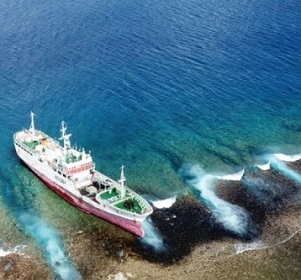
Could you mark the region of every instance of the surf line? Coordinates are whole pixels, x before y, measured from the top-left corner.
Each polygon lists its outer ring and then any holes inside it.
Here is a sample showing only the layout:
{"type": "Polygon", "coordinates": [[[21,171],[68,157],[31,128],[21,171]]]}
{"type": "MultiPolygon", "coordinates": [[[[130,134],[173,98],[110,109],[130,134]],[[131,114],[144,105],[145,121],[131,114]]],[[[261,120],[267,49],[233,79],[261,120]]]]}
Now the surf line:
{"type": "Polygon", "coordinates": [[[286,238],[283,240],[271,245],[265,245],[261,240],[257,241],[247,244],[242,244],[244,243],[237,244],[234,246],[236,250],[237,250],[235,254],[231,255],[232,256],[243,253],[243,252],[247,251],[256,250],[260,250],[272,248],[278,246],[287,242],[291,239],[301,231],[301,228],[298,229],[286,238]]]}
{"type": "Polygon", "coordinates": [[[230,231],[240,236],[247,236],[249,233],[250,226],[252,223],[251,219],[249,215],[245,209],[239,206],[230,203],[220,198],[215,194],[214,189],[214,185],[216,181],[220,179],[233,180],[240,180],[243,175],[244,171],[230,175],[222,176],[215,176],[210,174],[206,174],[199,165],[188,165],[183,167],[181,171],[182,175],[184,175],[184,179],[194,190],[198,191],[199,198],[212,212],[215,218],[225,229],[230,231]]]}
{"type": "Polygon", "coordinates": [[[299,184],[301,184],[301,175],[297,172],[290,168],[285,162],[294,162],[301,159],[301,155],[288,156],[283,154],[274,154],[269,156],[269,160],[271,165],[271,167],[280,172],[287,177],[292,180],[299,184]]]}

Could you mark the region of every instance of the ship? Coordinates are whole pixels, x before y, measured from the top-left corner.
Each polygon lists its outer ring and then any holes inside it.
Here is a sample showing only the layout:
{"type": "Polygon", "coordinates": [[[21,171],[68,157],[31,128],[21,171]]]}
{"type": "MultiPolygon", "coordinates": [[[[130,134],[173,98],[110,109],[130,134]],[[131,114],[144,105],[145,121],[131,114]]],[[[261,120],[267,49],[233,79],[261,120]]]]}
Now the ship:
{"type": "Polygon", "coordinates": [[[124,173],[124,165],[121,166],[120,176],[120,180],[115,180],[96,170],[94,161],[92,159],[91,152],[86,153],[84,149],[79,149],[71,146],[70,140],[71,134],[67,134],[67,124],[62,120],[60,130],[61,136],[57,141],[45,133],[35,128],[34,119],[36,115],[32,112],[30,113],[31,121],[29,129],[24,129],[15,133],[13,136],[15,149],[18,156],[40,180],[61,197],[84,212],[93,215],[109,222],[139,237],[143,237],[145,234],[143,227],[143,222],[148,216],[152,214],[153,210],[149,203],[140,195],[131,189],[126,184],[126,179],[124,173]]]}

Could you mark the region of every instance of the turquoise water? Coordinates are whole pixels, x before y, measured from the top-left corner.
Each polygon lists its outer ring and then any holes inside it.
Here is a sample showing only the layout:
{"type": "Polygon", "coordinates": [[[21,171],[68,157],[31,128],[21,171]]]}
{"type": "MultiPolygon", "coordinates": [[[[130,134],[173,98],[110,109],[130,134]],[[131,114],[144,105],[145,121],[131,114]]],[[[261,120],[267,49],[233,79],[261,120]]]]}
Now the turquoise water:
{"type": "Polygon", "coordinates": [[[259,161],[258,156],[271,152],[295,153],[300,151],[301,135],[300,114],[301,26],[300,5],[297,0],[285,1],[215,1],[182,1],[93,1],[13,1],[0,2],[0,67],[1,161],[0,172],[1,208],[19,223],[25,235],[30,233],[18,218],[18,213],[31,209],[33,213],[62,232],[69,232],[74,225],[73,217],[80,215],[79,227],[87,219],[93,224],[93,219],[68,206],[43,186],[19,161],[13,149],[12,136],[14,132],[29,125],[29,114],[31,110],[37,115],[36,127],[55,137],[59,138],[59,125],[62,119],[67,123],[72,143],[91,151],[98,168],[111,177],[118,177],[120,164],[125,164],[128,183],[132,188],[141,193],[163,198],[187,192],[190,188],[178,173],[182,165],[188,163],[198,164],[206,172],[231,173],[259,161]],[[63,209],[70,217],[65,225],[61,225],[56,209],[63,209]]]}

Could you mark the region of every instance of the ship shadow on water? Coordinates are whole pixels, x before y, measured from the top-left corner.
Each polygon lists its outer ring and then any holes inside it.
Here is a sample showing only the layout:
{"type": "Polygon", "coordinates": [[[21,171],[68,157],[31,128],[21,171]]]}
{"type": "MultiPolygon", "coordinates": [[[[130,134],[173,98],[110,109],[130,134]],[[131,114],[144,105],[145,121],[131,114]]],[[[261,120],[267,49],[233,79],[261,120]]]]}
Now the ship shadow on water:
{"type": "MultiPolygon", "coordinates": [[[[178,197],[176,202],[169,208],[155,209],[152,218],[153,225],[157,228],[161,235],[165,246],[164,250],[155,250],[151,244],[146,244],[138,240],[134,249],[142,257],[152,262],[161,263],[168,265],[175,264],[189,254],[195,246],[228,239],[236,240],[240,242],[251,242],[258,239],[266,229],[267,219],[272,216],[277,219],[277,215],[282,215],[289,207],[298,204],[300,207],[301,188],[299,184],[289,179],[278,171],[271,169],[264,171],[254,166],[245,169],[244,174],[240,181],[222,180],[218,180],[214,187],[214,191],[218,197],[234,205],[241,207],[246,210],[250,217],[251,222],[248,226],[248,233],[241,235],[228,230],[214,217],[213,213],[196,198],[198,194],[192,193],[183,197],[178,197]]],[[[288,166],[301,174],[301,161],[289,164],[288,166]]]]}

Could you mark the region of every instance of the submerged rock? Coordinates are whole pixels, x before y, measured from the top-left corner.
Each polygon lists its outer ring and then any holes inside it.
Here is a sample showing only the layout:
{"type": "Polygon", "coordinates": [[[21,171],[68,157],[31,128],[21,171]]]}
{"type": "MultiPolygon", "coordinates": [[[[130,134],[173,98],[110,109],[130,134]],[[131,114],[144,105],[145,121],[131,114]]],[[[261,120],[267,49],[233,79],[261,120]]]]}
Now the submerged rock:
{"type": "Polygon", "coordinates": [[[23,256],[16,254],[10,254],[0,258],[0,279],[6,279],[10,280],[21,279],[51,279],[52,274],[46,264],[41,263],[41,261],[33,257],[29,258],[28,256],[23,256]]]}

